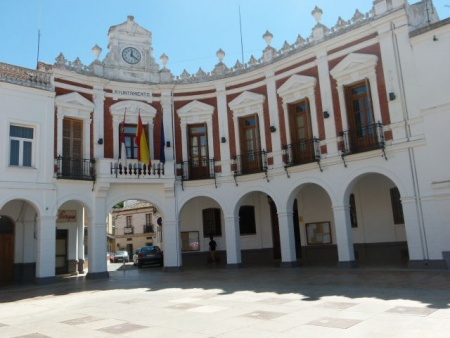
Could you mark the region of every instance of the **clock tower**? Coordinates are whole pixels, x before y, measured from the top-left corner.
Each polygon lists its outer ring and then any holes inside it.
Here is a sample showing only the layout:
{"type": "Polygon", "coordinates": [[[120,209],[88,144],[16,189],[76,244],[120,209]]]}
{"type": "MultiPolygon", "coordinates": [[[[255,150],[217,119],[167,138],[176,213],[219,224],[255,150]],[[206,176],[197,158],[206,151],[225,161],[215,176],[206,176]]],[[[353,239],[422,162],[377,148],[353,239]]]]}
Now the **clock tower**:
{"type": "Polygon", "coordinates": [[[152,33],[138,25],[134,20],[134,16],[128,16],[127,21],[121,24],[110,27],[108,34],[109,40],[108,47],[109,51],[104,60],[104,72],[107,77],[118,80],[138,82],[160,83],[159,72],[159,67],[152,55],[153,50],[152,45],[152,33]]]}

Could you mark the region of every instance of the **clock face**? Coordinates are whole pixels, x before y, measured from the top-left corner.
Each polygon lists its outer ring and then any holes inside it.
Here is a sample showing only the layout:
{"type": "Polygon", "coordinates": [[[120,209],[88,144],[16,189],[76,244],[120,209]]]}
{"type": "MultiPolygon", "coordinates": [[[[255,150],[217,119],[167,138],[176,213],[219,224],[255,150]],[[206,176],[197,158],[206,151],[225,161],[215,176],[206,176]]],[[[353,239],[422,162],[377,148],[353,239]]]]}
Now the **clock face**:
{"type": "Polygon", "coordinates": [[[136,48],[132,47],[126,47],[122,52],[122,57],[124,61],[130,64],[136,64],[140,62],[141,58],[141,54],[136,48]]]}

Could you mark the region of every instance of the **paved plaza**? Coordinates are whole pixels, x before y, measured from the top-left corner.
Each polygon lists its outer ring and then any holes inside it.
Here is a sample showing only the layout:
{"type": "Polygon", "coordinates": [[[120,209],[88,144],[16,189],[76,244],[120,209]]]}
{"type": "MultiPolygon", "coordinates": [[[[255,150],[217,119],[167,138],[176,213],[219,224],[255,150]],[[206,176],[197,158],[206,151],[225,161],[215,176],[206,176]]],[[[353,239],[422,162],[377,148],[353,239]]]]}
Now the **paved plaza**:
{"type": "Polygon", "coordinates": [[[168,273],[153,267],[138,269],[129,264],[110,265],[110,279],[87,280],[82,276],[61,279],[49,285],[29,285],[0,288],[0,337],[65,337],[196,337],[200,338],[213,337],[229,338],[246,337],[409,337],[450,337],[450,271],[361,268],[346,270],[335,268],[306,268],[247,267],[239,269],[228,269],[221,267],[187,268],[183,271],[168,273]]]}

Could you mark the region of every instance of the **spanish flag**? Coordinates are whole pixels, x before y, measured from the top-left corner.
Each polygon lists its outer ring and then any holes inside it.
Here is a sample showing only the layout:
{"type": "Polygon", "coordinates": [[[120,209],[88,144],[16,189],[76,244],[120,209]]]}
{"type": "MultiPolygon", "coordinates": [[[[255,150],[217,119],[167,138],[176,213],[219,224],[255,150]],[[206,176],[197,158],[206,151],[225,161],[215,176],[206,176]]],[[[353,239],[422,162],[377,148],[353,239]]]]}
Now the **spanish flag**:
{"type": "Polygon", "coordinates": [[[138,150],[138,161],[146,164],[150,166],[151,166],[150,154],[148,145],[144,128],[141,118],[139,113],[138,118],[138,123],[136,131],[136,142],[138,150]]]}

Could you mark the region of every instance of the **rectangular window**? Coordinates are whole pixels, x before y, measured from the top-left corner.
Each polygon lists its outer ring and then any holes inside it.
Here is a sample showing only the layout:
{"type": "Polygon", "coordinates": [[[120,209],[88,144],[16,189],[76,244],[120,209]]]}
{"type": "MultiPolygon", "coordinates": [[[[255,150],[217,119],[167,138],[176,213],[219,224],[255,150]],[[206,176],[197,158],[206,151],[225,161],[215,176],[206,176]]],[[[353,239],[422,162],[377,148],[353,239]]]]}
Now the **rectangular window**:
{"type": "Polygon", "coordinates": [[[393,215],[394,223],[395,224],[404,224],[404,217],[403,212],[400,195],[398,188],[394,188],[390,189],[391,202],[393,215]]]}
{"type": "Polygon", "coordinates": [[[219,208],[209,208],[203,210],[203,234],[204,238],[210,237],[211,236],[216,237],[220,237],[222,236],[221,229],[221,213],[219,208]]]}
{"type": "Polygon", "coordinates": [[[146,219],[146,225],[148,225],[152,224],[152,214],[147,214],[145,215],[146,219]]]}
{"type": "Polygon", "coordinates": [[[10,166],[16,166],[31,167],[33,158],[32,158],[34,139],[34,129],[29,127],[25,127],[14,125],[10,125],[10,166]]]}
{"type": "MultiPolygon", "coordinates": [[[[137,124],[124,124],[126,125],[121,124],[119,128],[119,142],[124,139],[126,154],[126,159],[137,159],[138,155],[138,148],[136,142],[136,134],[137,124]]],[[[123,157],[122,156],[122,147],[121,143],[119,145],[120,154],[119,158],[123,157]]],[[[146,135],[147,141],[148,139],[148,135],[146,135]]]]}
{"type": "Polygon", "coordinates": [[[132,225],[132,216],[126,216],[126,225],[127,227],[131,227],[132,225]]]}
{"type": "Polygon", "coordinates": [[[239,212],[239,217],[240,235],[252,235],[256,234],[256,227],[255,214],[254,207],[252,206],[241,206],[239,212]]]}

